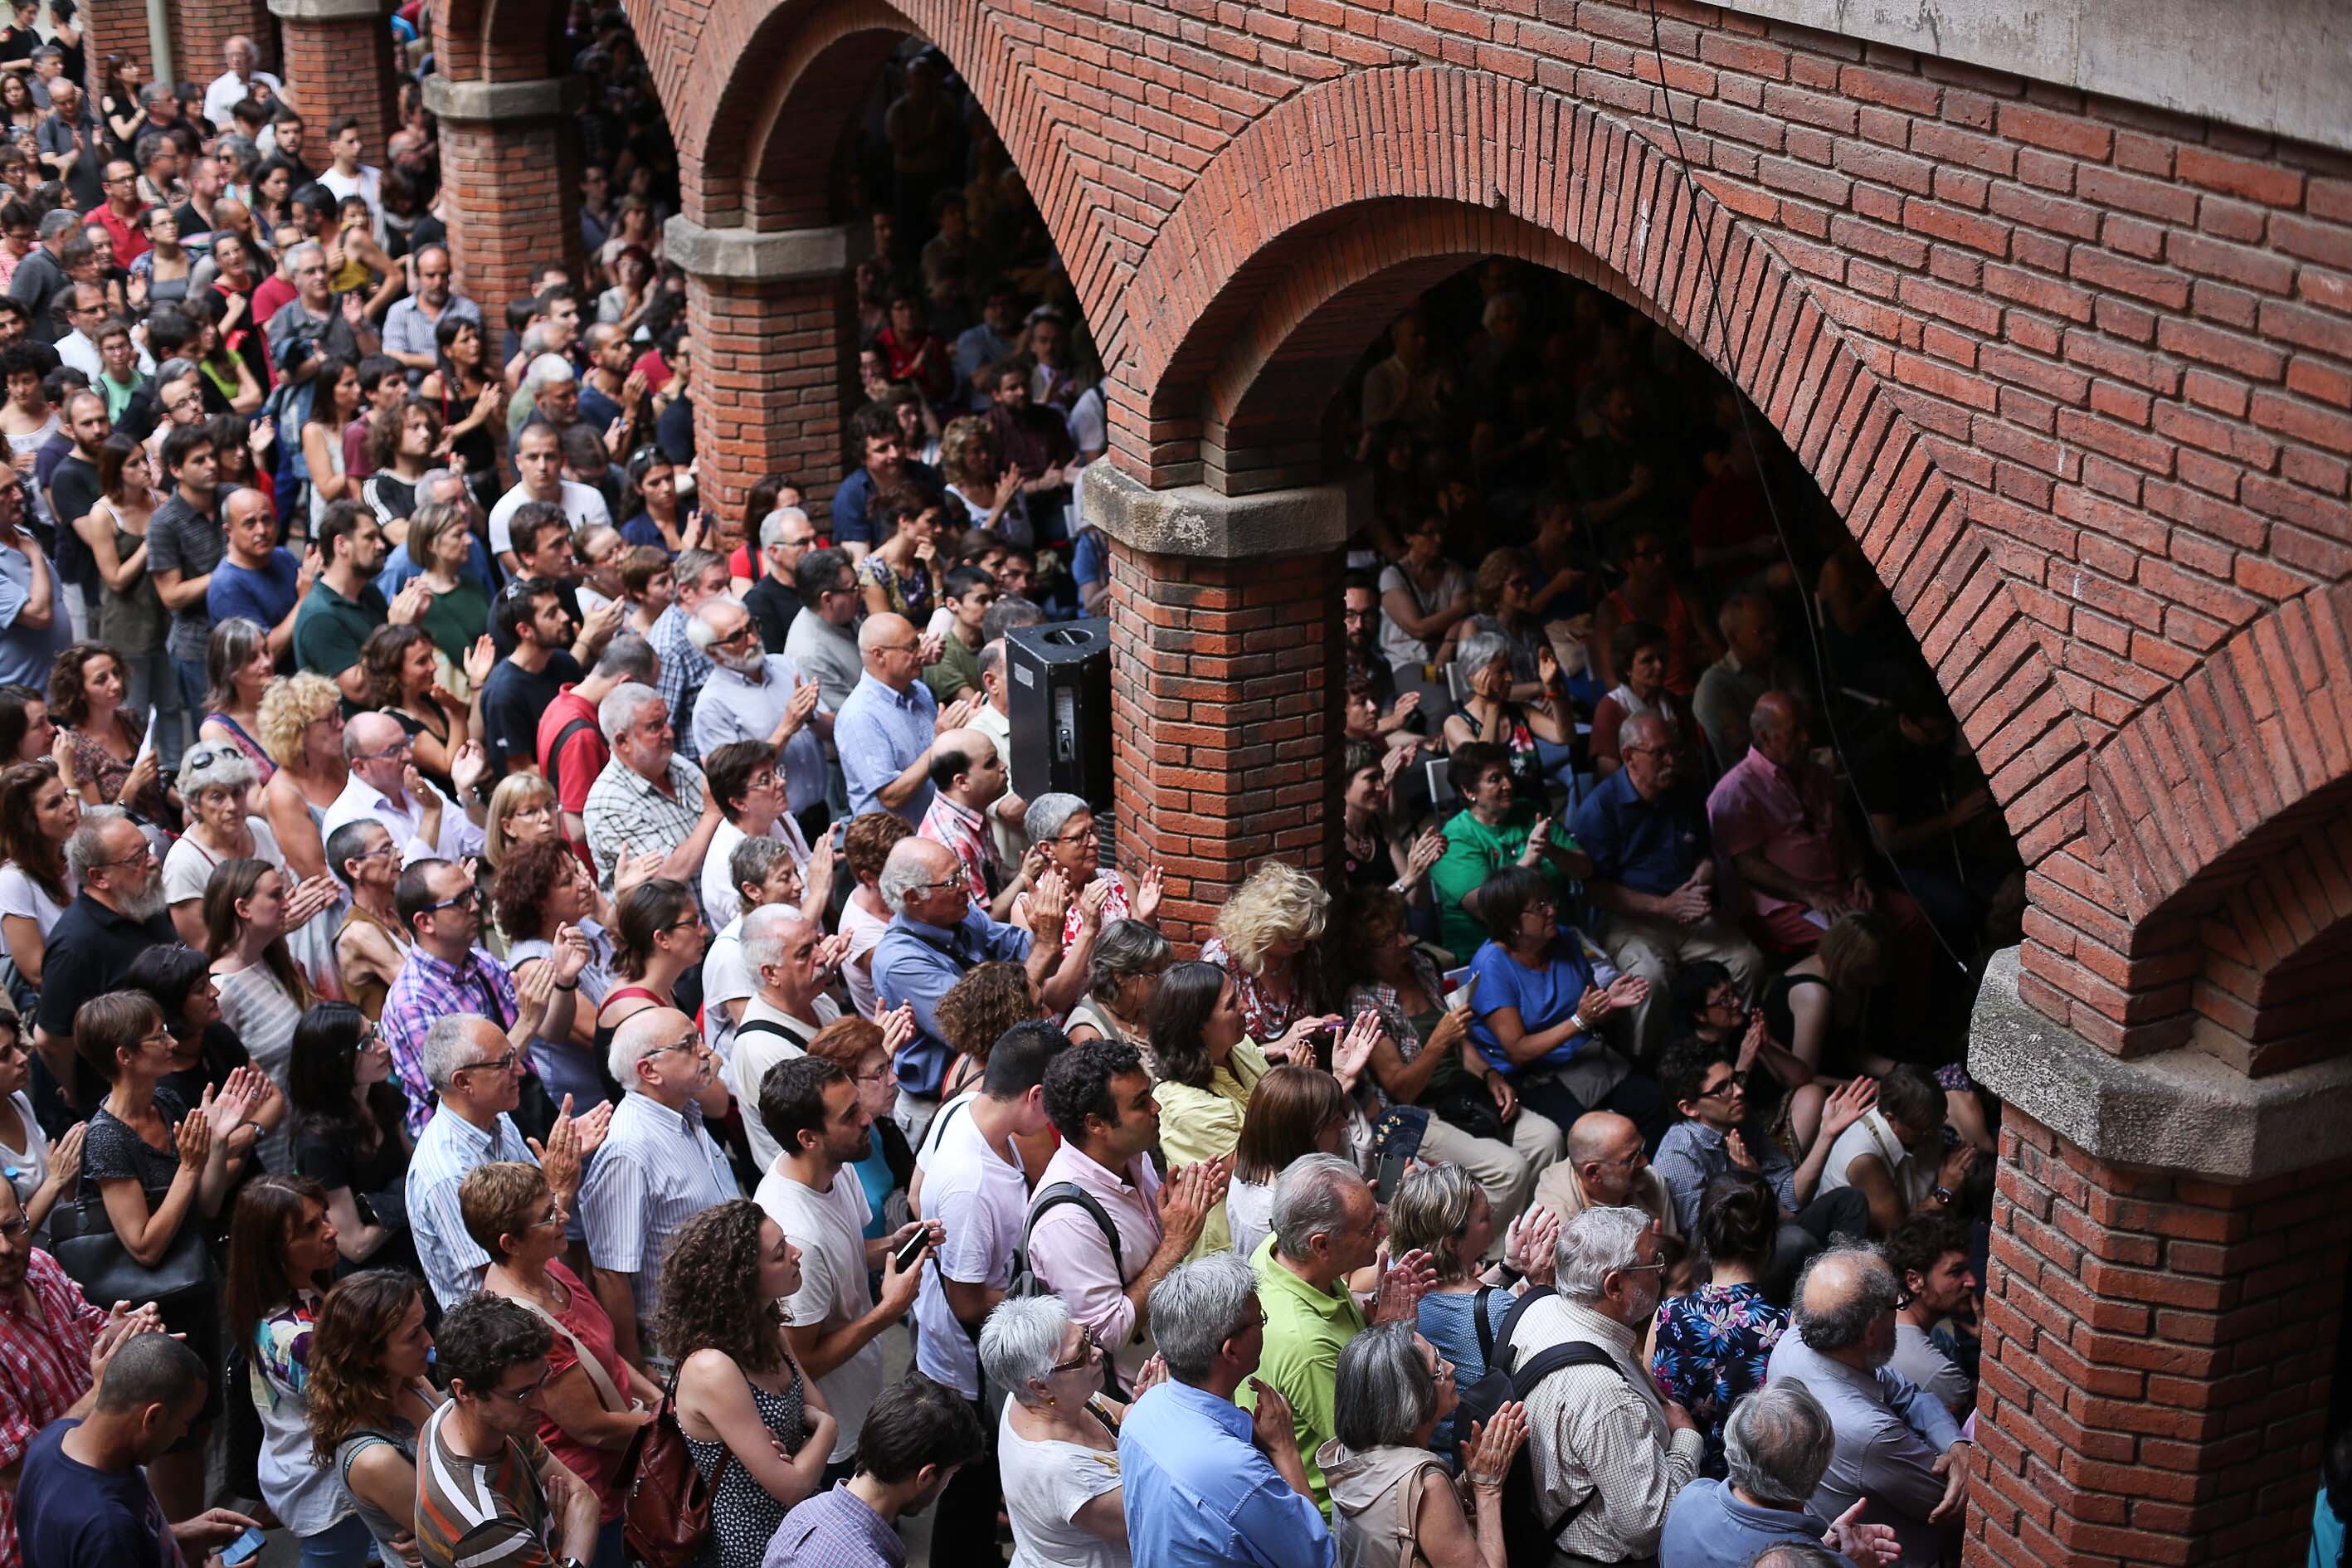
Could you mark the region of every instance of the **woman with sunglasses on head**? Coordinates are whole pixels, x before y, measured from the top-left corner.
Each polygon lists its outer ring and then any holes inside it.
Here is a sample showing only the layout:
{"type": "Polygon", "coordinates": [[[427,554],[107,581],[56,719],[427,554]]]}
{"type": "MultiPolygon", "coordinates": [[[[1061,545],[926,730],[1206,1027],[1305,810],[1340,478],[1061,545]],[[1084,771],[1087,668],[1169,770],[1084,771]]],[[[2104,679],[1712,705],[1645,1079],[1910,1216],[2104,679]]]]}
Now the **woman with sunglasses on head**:
{"type": "MultiPolygon", "coordinates": [[[[178,785],[189,819],[188,831],[173,843],[163,862],[163,889],[176,931],[188,945],[203,947],[207,940],[203,901],[209,880],[220,866],[239,858],[259,859],[285,872],[287,863],[268,821],[249,812],[256,771],[238,748],[221,742],[201,742],[183,758],[178,785]]],[[[299,887],[289,874],[287,881],[298,906],[289,925],[289,945],[298,965],[314,988],[339,988],[333,937],[340,919],[312,919],[299,910],[334,910],[341,902],[341,885],[320,877],[299,887]]]]}
{"type": "Polygon", "coordinates": [[[637,1436],[661,1411],[664,1392],[617,1352],[613,1321],[593,1289],[561,1260],[569,1215],[536,1164],[495,1161],[470,1171],[459,1187],[459,1205],[467,1233],[490,1258],[482,1287],[484,1293],[515,1301],[545,1321],[552,1331],[540,1406],[539,1438],[600,1498],[600,1533],[592,1568],[623,1568],[621,1519],[633,1479],[624,1470],[637,1436]]]}
{"type": "Polygon", "coordinates": [[[344,1264],[415,1268],[406,1219],[404,1176],[412,1145],[404,1131],[403,1096],[390,1082],[393,1070],[389,1046],[358,1008],[345,1002],[320,1002],[304,1011],[295,1031],[288,1098],[291,1108],[293,1168],[322,1189],[344,1264]]]}

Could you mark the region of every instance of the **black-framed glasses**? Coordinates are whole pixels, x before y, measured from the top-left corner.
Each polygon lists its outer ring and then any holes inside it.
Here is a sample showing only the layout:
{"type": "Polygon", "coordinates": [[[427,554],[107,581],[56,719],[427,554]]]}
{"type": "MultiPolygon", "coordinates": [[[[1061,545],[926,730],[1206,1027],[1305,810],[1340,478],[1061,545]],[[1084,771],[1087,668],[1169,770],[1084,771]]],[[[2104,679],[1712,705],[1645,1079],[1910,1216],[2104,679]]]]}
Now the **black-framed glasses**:
{"type": "Polygon", "coordinates": [[[735,631],[725,636],[716,637],[712,639],[712,647],[731,647],[739,645],[749,639],[755,630],[752,625],[748,621],[735,631]]]}
{"type": "Polygon", "coordinates": [[[456,1071],[489,1070],[502,1073],[511,1070],[520,1061],[521,1052],[512,1047],[497,1058],[467,1065],[456,1071]]]}
{"type": "Polygon", "coordinates": [[[1743,1090],[1743,1086],[1738,1077],[1734,1076],[1701,1091],[1696,1099],[1703,1101],[1710,1100],[1733,1098],[1743,1090]]]}
{"type": "Polygon", "coordinates": [[[481,901],[481,894],[478,887],[469,887],[467,890],[447,900],[439,900],[425,906],[421,912],[430,914],[449,909],[469,906],[478,908],[481,901]]]}
{"type": "Polygon", "coordinates": [[[1090,1328],[1082,1326],[1080,1331],[1081,1340],[1078,1354],[1074,1359],[1055,1363],[1049,1370],[1054,1374],[1090,1367],[1102,1352],[1103,1347],[1090,1328]]]}
{"type": "Polygon", "coordinates": [[[705,1048],[704,1042],[698,1035],[690,1035],[680,1039],[657,1046],[646,1051],[639,1060],[648,1060],[666,1052],[683,1051],[698,1054],[705,1048]]]}

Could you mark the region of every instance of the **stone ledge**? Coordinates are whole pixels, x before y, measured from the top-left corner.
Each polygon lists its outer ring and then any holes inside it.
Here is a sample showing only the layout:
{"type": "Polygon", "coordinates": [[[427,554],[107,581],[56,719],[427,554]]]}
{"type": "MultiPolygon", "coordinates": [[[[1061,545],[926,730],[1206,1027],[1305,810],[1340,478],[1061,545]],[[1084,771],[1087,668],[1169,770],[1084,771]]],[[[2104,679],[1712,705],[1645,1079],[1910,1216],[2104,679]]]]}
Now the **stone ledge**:
{"type": "Polygon", "coordinates": [[[328,22],[338,21],[387,21],[394,7],[387,0],[268,0],[268,11],[279,20],[328,22]]]}
{"type": "Polygon", "coordinates": [[[2344,1129],[2352,1123],[2352,1057],[2340,1057],[2252,1079],[2202,1051],[2178,1048],[2127,1061],[2114,1058],[2029,1006],[2018,997],[2019,950],[2011,948],[1993,956],[1971,1020],[1969,1068],[1980,1085],[2092,1155],[2109,1163],[2161,1168],[2222,1182],[2260,1181],[2341,1159],[2347,1147],[2344,1129]]]}
{"type": "MultiPolygon", "coordinates": [[[[578,78],[544,79],[494,82],[456,80],[437,73],[425,79],[423,89],[425,107],[438,118],[467,123],[514,121],[553,119],[574,110],[584,99],[584,83],[578,78]]],[[[306,5],[313,0],[296,0],[306,5]]]]}
{"type": "Polygon", "coordinates": [[[677,214],[667,220],[664,231],[667,258],[694,276],[755,282],[770,282],[840,274],[850,267],[850,226],[766,232],[740,227],[707,227],[677,214]]]}
{"type": "Polygon", "coordinates": [[[1348,537],[1351,486],[1340,482],[1232,497],[1197,484],[1153,490],[1105,459],[1089,465],[1081,474],[1081,514],[1112,539],[1143,553],[1225,559],[1320,552],[1338,547],[1348,537]]]}

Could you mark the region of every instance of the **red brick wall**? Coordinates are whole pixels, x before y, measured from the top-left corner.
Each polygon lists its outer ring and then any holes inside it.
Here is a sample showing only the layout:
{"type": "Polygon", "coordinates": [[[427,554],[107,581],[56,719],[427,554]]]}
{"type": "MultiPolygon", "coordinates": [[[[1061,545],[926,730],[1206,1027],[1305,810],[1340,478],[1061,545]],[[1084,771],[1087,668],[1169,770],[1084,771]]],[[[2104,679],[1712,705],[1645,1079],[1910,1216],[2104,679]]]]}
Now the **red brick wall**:
{"type": "Polygon", "coordinates": [[[387,138],[394,124],[395,100],[391,37],[384,22],[374,20],[287,20],[281,23],[285,81],[301,107],[306,132],[305,147],[315,166],[324,166],[329,125],[345,113],[360,116],[363,139],[362,160],[381,165],[387,138]]]}
{"type": "Polygon", "coordinates": [[[1277,858],[1320,869],[1337,803],[1338,706],[1329,684],[1335,662],[1337,553],[1227,562],[1142,554],[1115,544],[1111,570],[1117,837],[1120,860],[1131,871],[1156,861],[1168,874],[1160,925],[1173,942],[1196,944],[1211,934],[1210,923],[1226,891],[1260,860],[1277,858]]]}
{"type": "Polygon", "coordinates": [[[1968,1562],[1974,1568],[2103,1568],[2120,1563],[2202,1563],[2213,1568],[2265,1568],[2303,1560],[2352,1233],[2352,1163],[2253,1184],[2225,1186],[2102,1163],[2012,1110],[2003,1133],[1987,1305],[1968,1562]]]}
{"type": "Polygon", "coordinates": [[[170,7],[174,68],[180,79],[194,82],[201,90],[226,68],[223,47],[227,38],[241,35],[252,38],[262,58],[261,68],[286,79],[278,64],[278,29],[263,0],[174,0],[170,7]]]}
{"type": "Polygon", "coordinates": [[[804,488],[809,512],[823,524],[835,484],[845,471],[841,412],[851,392],[856,361],[843,351],[853,339],[848,279],[829,278],[756,284],[689,278],[688,300],[698,470],[703,502],[730,515],[737,513],[751,485],[769,471],[795,476],[804,488]]]}
{"type": "MultiPolygon", "coordinates": [[[[137,63],[142,72],[152,73],[152,62],[142,0],[94,0],[80,7],[92,104],[103,86],[105,57],[112,53],[137,63]]],[[[220,67],[215,66],[211,74],[217,75],[220,67]]]]}
{"type": "Polygon", "coordinates": [[[577,146],[568,125],[553,120],[488,123],[444,120],[439,130],[447,218],[457,289],[478,303],[499,341],[503,342],[505,306],[527,293],[532,272],[541,265],[562,260],[579,266],[581,245],[576,219],[577,146]]]}

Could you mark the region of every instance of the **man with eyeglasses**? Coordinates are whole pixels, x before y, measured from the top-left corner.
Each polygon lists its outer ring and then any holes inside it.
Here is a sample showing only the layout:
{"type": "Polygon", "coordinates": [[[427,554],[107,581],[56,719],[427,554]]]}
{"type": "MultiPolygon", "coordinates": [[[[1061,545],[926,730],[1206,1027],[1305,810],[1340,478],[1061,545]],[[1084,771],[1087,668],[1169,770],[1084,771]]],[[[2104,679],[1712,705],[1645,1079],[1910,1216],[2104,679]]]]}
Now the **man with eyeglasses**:
{"type": "Polygon", "coordinates": [[[1549,1209],[1563,1223],[1590,1207],[1626,1206],[1640,1209],[1659,1223],[1663,1234],[1682,1235],[1673,1200],[1656,1170],[1650,1165],[1641,1128],[1629,1118],[1609,1110],[1591,1110],[1576,1120],[1566,1131],[1565,1156],[1546,1169],[1538,1179],[1531,1202],[1549,1209]]]}
{"type": "Polygon", "coordinates": [[[922,637],[905,617],[887,613],[869,616],[856,637],[864,672],[835,720],[835,740],[841,757],[852,816],[877,809],[892,811],[919,827],[936,792],[929,774],[940,736],[962,729],[980,701],[979,692],[970,692],[942,709],[919,678],[926,665],[937,661],[936,639],[922,637]]]}
{"type": "Polygon", "coordinates": [[[408,1100],[405,1122],[414,1136],[436,1121],[436,1095],[446,1110],[455,1092],[471,1095],[483,1128],[519,1102],[520,1076],[535,1037],[562,1037],[570,1031],[577,1003],[578,978],[590,955],[586,940],[574,927],[559,927],[551,963],[535,968],[520,988],[509,969],[480,946],[484,903],[469,871],[451,861],[427,858],[405,867],[394,889],[394,909],[415,944],[385,998],[379,1028],[392,1053],[395,1079],[408,1100]],[[456,1085],[456,1078],[471,1072],[462,1050],[436,1061],[432,1031],[438,1020],[466,1014],[500,1032],[513,1049],[516,1080],[456,1085]]]}
{"type": "MultiPolygon", "coordinates": [[[[814,1035],[839,1016],[839,1008],[827,993],[847,945],[845,938],[829,937],[793,907],[768,903],[752,909],[740,919],[740,952],[755,988],[743,1004],[724,1077],[739,1103],[748,1108],[759,1105],[764,1079],[782,1062],[803,1056],[814,1035]]],[[[755,1164],[764,1170],[782,1152],[779,1140],[754,1115],[745,1116],[745,1131],[755,1164]]]]}
{"type": "Polygon", "coordinates": [[[373,819],[391,833],[404,864],[430,858],[457,860],[483,852],[487,810],[477,791],[489,766],[479,742],[467,741],[458,751],[451,765],[451,780],[457,792],[457,803],[444,796],[416,768],[413,742],[407,731],[389,714],[367,711],[348,721],[342,747],[349,768],[346,786],[326,811],[320,832],[330,837],[350,823],[373,819]]]}
{"type": "Polygon", "coordinates": [[[1661,1082],[1684,1119],[1667,1131],[1657,1150],[1654,1170],[1668,1190],[1683,1234],[1696,1235],[1707,1184],[1735,1168],[1762,1176],[1780,1202],[1781,1222],[1761,1285],[1772,1300],[1784,1300],[1800,1268],[1835,1236],[1867,1236],[1872,1211],[1862,1190],[1822,1181],[1839,1135],[1871,1113],[1879,1086],[1868,1077],[1856,1077],[1824,1098],[1817,1089],[1794,1091],[1818,1106],[1819,1128],[1801,1162],[1792,1162],[1775,1140],[1769,1117],[1752,1113],[1744,1075],[1723,1046],[1694,1039],[1671,1048],[1661,1066],[1661,1082]]]}
{"type": "Polygon", "coordinates": [[[37,1117],[54,1138],[94,1108],[106,1091],[95,1071],[74,1053],[74,1016],[84,1001],[120,988],[134,960],[150,948],[179,941],[168,913],[161,865],[143,829],[120,806],[84,807],[79,826],[66,844],[66,867],[79,893],[49,932],[33,1038],[36,1049],[30,1089],[37,1117]]]}
{"type": "Polygon", "coordinates": [[[611,759],[588,791],[582,816],[599,883],[609,888],[623,856],[657,853],[665,857],[655,875],[697,886],[709,847],[723,821],[722,810],[697,764],[677,754],[667,709],[657,690],[633,681],[617,686],[598,706],[598,724],[612,750],[611,759]]]}
{"type": "Polygon", "coordinates": [[[100,177],[105,199],[85,216],[104,228],[110,238],[114,267],[127,271],[137,258],[152,247],[140,219],[146,206],[138,195],[138,167],[127,158],[107,162],[100,177]]]}
{"type": "Polygon", "coordinates": [[[730,1099],[718,1066],[691,1018],[670,1007],[648,1007],[621,1023],[611,1043],[610,1064],[626,1089],[580,1194],[597,1296],[613,1321],[616,1352],[652,1376],[659,1352],[650,1332],[664,1258],[677,1230],[701,1211],[742,1196],[725,1152],[705,1128],[706,1114],[723,1113],[730,1099]]]}
{"type": "Polygon", "coordinates": [[[1563,1226],[1556,1248],[1555,1293],[1524,1310],[1496,1364],[1524,1366],[1555,1346],[1570,1350],[1573,1358],[1521,1392],[1528,1420],[1527,1449],[1536,1482],[1538,1511],[1568,1562],[1594,1564],[1654,1561],[1667,1512],[1680,1490],[1697,1476],[1705,1453],[1704,1431],[1681,1405],[1664,1401],[1642,1353],[1642,1335],[1661,1300],[1663,1267],[1657,1226],[1648,1215],[1623,1206],[1586,1209],[1563,1226]]]}
{"type": "Polygon", "coordinates": [[[836,547],[806,551],[795,563],[792,581],[803,612],[792,620],[783,652],[819,684],[822,702],[837,715],[864,674],[856,629],[863,607],[850,555],[836,547]]]}
{"type": "Polygon", "coordinates": [[[547,1448],[539,1437],[553,1332],[544,1317],[502,1297],[484,1294],[449,1311],[435,1336],[438,1365],[449,1375],[449,1395],[416,1435],[415,1545],[425,1568],[512,1563],[577,1568],[596,1555],[601,1504],[596,1493],[547,1448]]]}
{"type": "Polygon", "coordinates": [[[558,1200],[576,1216],[569,1234],[576,1242],[582,1235],[576,1202],[583,1163],[602,1144],[613,1110],[606,1103],[554,1118],[543,1142],[525,1137],[513,1120],[527,1073],[522,1047],[488,1017],[446,1011],[433,1016],[422,1032],[418,1053],[439,1105],[416,1138],[404,1184],[409,1222],[422,1271],[442,1308],[450,1310],[479,1289],[490,1259],[465,1226],[459,1194],[464,1180],[476,1168],[498,1161],[538,1163],[558,1200]]]}
{"type": "MultiPolygon", "coordinates": [[[[331,284],[326,252],[317,242],[306,239],[290,247],[284,261],[296,294],[267,320],[268,348],[283,378],[307,389],[325,356],[335,356],[353,362],[380,349],[380,336],[365,316],[359,294],[344,295],[339,306],[331,284]]],[[[306,395],[298,407],[289,406],[280,417],[290,421],[297,413],[307,419],[310,401],[306,395]]]]}
{"type": "Polygon", "coordinates": [[[1744,996],[1764,967],[1762,954],[1728,915],[1718,909],[1713,840],[1703,795],[1685,782],[1675,738],[1658,716],[1643,714],[1626,719],[1619,733],[1622,766],[1606,778],[1579,805],[1573,819],[1574,840],[1592,862],[1584,884],[1586,898],[1607,917],[1599,933],[1617,968],[1650,981],[1650,994],[1632,1009],[1633,1036],[1642,1060],[1648,1061],[1663,1047],[1671,1007],[1664,994],[1684,963],[1712,960],[1727,966],[1744,996]]]}
{"type": "Polygon", "coordinates": [[[785,506],[770,512],[761,523],[757,543],[762,569],[743,600],[758,625],[762,644],[771,652],[786,652],[791,627],[803,606],[795,588],[798,562],[816,545],[818,534],[804,510],[796,506],[785,506]]]}
{"type": "Polygon", "coordinates": [[[787,655],[765,652],[745,603],[724,594],[700,600],[686,626],[689,643],[713,667],[692,704],[693,756],[706,759],[729,743],[754,740],[780,752],[777,772],[787,786],[786,806],[807,837],[814,838],[827,826],[825,742],[832,738],[835,715],[821,702],[821,690],[787,655]]]}

